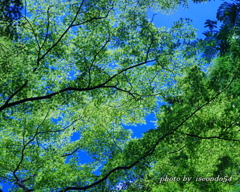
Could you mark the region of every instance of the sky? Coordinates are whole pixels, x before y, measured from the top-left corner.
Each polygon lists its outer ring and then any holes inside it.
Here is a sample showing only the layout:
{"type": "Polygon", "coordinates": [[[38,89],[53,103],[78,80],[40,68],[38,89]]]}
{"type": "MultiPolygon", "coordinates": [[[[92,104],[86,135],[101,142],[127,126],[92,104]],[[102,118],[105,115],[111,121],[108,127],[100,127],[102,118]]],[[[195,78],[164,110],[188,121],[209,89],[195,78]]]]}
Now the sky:
{"type": "MultiPolygon", "coordinates": [[[[191,2],[189,4],[189,9],[184,9],[181,7],[174,13],[171,15],[164,15],[160,13],[148,12],[147,14],[150,20],[152,18],[153,14],[155,14],[153,22],[155,26],[160,27],[164,26],[168,28],[172,27],[174,22],[175,22],[181,18],[188,18],[192,19],[192,24],[194,28],[198,29],[197,34],[197,38],[204,38],[203,32],[209,30],[205,28],[204,27],[204,23],[205,23],[207,19],[214,20],[216,20],[216,15],[218,8],[225,1],[219,0],[215,0],[217,1],[212,1],[202,4],[204,3],[198,3],[198,4],[191,2]]],[[[142,133],[143,133],[152,128],[154,128],[154,121],[157,121],[156,120],[153,114],[150,114],[146,119],[146,124],[144,125],[132,126],[124,126],[128,129],[132,129],[133,131],[133,137],[138,137],[136,138],[142,137],[142,133]]]]}
{"type": "Polygon", "coordinates": [[[204,28],[204,24],[207,19],[214,20],[216,20],[216,13],[218,9],[219,6],[224,2],[229,2],[231,1],[215,0],[217,1],[212,1],[205,3],[197,3],[189,2],[189,7],[188,9],[184,9],[181,7],[174,13],[171,15],[163,15],[159,13],[148,12],[148,17],[151,18],[153,14],[158,14],[154,16],[154,23],[157,27],[161,27],[163,26],[168,27],[168,28],[172,26],[175,21],[179,20],[179,18],[188,18],[192,19],[192,23],[195,28],[199,30],[197,34],[198,38],[204,38],[203,32],[207,30],[204,28]]]}
{"type": "MultiPolygon", "coordinates": [[[[157,27],[161,27],[164,26],[168,28],[172,26],[175,21],[179,20],[179,18],[188,18],[192,19],[192,23],[194,27],[198,29],[197,36],[199,38],[204,38],[203,32],[207,30],[204,28],[204,24],[207,19],[214,20],[216,20],[216,14],[218,7],[225,1],[219,0],[215,0],[217,1],[212,1],[205,3],[200,3],[196,4],[192,2],[189,3],[189,9],[184,9],[181,7],[178,8],[180,9],[171,15],[163,15],[160,13],[156,13],[150,12],[146,13],[151,20],[153,14],[158,14],[154,16],[153,24],[154,23],[157,27]]],[[[142,137],[142,133],[143,133],[152,128],[154,128],[154,121],[156,120],[153,114],[150,114],[150,115],[146,117],[146,124],[144,125],[132,126],[125,126],[126,129],[132,129],[133,133],[133,137],[138,137],[136,138],[142,137]]],[[[83,152],[80,153],[82,160],[88,162],[92,160],[83,152]]],[[[7,192],[9,187],[7,184],[2,184],[3,188],[2,187],[3,192],[7,192]]],[[[75,137],[77,137],[72,139],[75,139],[80,136],[76,134],[75,137]]]]}

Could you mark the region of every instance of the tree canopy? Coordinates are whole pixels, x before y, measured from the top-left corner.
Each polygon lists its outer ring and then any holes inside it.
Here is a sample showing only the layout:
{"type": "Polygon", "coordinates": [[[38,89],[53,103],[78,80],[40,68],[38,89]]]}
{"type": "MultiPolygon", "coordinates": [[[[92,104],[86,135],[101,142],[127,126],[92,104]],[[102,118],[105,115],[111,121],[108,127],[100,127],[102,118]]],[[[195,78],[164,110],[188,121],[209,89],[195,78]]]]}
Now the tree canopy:
{"type": "MultiPolygon", "coordinates": [[[[1,31],[0,42],[0,175],[0,182],[9,184],[14,192],[25,192],[34,191],[39,192],[94,191],[170,191],[239,191],[240,155],[239,151],[240,131],[239,125],[240,102],[239,89],[240,85],[239,38],[239,0],[221,4],[216,17],[222,24],[219,30],[215,30],[217,22],[208,20],[205,24],[210,30],[205,32],[206,39],[196,39],[195,30],[191,25],[190,19],[180,19],[169,29],[156,27],[153,22],[154,18],[148,19],[146,12],[150,9],[167,14],[177,9],[179,5],[187,7],[187,0],[137,0],[85,0],[79,1],[73,0],[63,1],[27,0],[21,3],[17,1],[23,8],[16,19],[18,23],[15,27],[17,38],[12,38],[1,31]],[[155,127],[144,133],[143,138],[132,138],[132,131],[124,127],[128,125],[136,125],[145,123],[145,116],[153,113],[156,117],[155,127]],[[92,162],[85,162],[80,154],[83,150],[91,157],[92,162]],[[188,183],[182,178],[191,177],[188,183]],[[77,134],[79,139],[72,139],[77,134]]],[[[12,25],[12,19],[6,20],[7,24],[12,25]]]]}
{"type": "Polygon", "coordinates": [[[18,19],[20,19],[21,15],[22,6],[22,2],[19,0],[1,0],[0,3],[0,32],[1,36],[6,36],[9,38],[13,39],[17,38],[16,31],[16,27],[18,24],[18,19]]]}

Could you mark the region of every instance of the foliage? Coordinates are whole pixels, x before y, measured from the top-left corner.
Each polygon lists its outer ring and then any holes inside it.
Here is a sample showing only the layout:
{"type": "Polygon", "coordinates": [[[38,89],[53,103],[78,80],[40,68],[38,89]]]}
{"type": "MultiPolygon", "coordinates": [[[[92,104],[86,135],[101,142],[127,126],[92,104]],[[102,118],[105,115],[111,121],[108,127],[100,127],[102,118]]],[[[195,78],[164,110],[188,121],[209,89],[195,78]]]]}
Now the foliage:
{"type": "MultiPolygon", "coordinates": [[[[237,63],[228,58],[220,58],[215,61],[215,64],[207,76],[197,67],[190,69],[186,76],[178,82],[182,90],[180,97],[182,100],[166,106],[162,106],[164,113],[158,114],[159,134],[165,129],[169,134],[169,128],[173,127],[171,134],[162,141],[158,146],[153,155],[155,157],[151,169],[147,169],[147,172],[143,178],[136,182],[137,184],[132,186],[128,191],[138,191],[140,185],[146,191],[172,191],[172,189],[186,191],[233,191],[239,182],[239,139],[239,101],[239,79],[235,78],[239,76],[239,59],[237,63]],[[202,182],[196,180],[200,177],[209,178],[216,178],[219,176],[227,179],[231,178],[231,182],[202,182]],[[180,181],[176,182],[164,181],[159,184],[161,178],[167,178],[179,177],[180,181]],[[191,177],[191,182],[182,181],[184,177],[191,177]],[[238,67],[235,72],[230,67],[234,65],[238,67]],[[226,70],[227,74],[221,74],[221,70],[226,70]],[[183,119],[188,119],[183,123],[183,119]],[[179,128],[178,123],[182,124],[179,128]]],[[[158,131],[155,131],[151,137],[156,136],[158,131]]]]}
{"type": "Polygon", "coordinates": [[[16,30],[16,26],[18,25],[18,21],[20,18],[21,17],[22,3],[20,0],[1,0],[0,3],[0,32],[1,36],[6,36],[12,39],[16,38],[17,37],[16,30]]]}
{"type": "Polygon", "coordinates": [[[45,191],[115,191],[119,181],[129,191],[169,191],[186,189],[192,191],[203,190],[222,191],[235,187],[238,182],[239,168],[239,98],[238,90],[239,84],[239,48],[237,40],[231,41],[230,46],[231,53],[217,58],[208,73],[201,70],[205,63],[195,54],[188,56],[189,47],[195,38],[195,30],[191,27],[189,19],[179,19],[171,29],[158,28],[146,17],[146,11],[150,8],[167,13],[176,9],[179,4],[187,5],[187,1],[135,1],[109,0],[55,1],[36,0],[38,1],[26,1],[25,14],[19,20],[17,27],[18,40],[14,41],[6,36],[0,36],[1,49],[0,60],[0,147],[0,181],[10,183],[12,191],[45,191]],[[191,182],[187,184],[183,182],[166,182],[160,185],[158,180],[165,175],[174,176],[203,177],[232,176],[232,181],[227,183],[191,182]],[[132,139],[131,130],[125,130],[124,125],[135,125],[145,123],[144,117],[153,112],[157,117],[156,128],[146,132],[142,138],[132,139]],[[92,162],[85,162],[81,156],[83,150],[91,157],[92,162]],[[77,133],[79,138],[73,139],[77,133]]]}
{"type": "Polygon", "coordinates": [[[240,25],[240,0],[236,0],[231,3],[227,2],[222,3],[217,12],[216,16],[217,20],[216,21],[207,20],[205,23],[205,27],[209,28],[209,30],[202,33],[206,36],[204,40],[200,40],[195,43],[195,47],[197,45],[204,54],[202,55],[209,61],[215,57],[217,55],[222,56],[229,55],[231,51],[230,49],[232,46],[230,45],[232,42],[237,40],[239,43],[240,25]],[[221,22],[222,23],[218,31],[213,29],[218,27],[217,26],[217,22],[218,21],[221,22]]]}

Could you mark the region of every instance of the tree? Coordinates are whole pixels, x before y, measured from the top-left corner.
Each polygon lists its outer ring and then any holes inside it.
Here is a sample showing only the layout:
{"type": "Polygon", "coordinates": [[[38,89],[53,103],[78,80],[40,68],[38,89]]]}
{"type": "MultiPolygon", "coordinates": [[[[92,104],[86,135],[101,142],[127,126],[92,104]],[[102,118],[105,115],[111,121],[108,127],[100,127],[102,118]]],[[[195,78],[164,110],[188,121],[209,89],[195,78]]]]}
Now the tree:
{"type": "MultiPolygon", "coordinates": [[[[172,132],[172,137],[166,138],[168,142],[162,142],[159,150],[154,151],[156,155],[152,163],[152,169],[147,169],[144,176],[138,177],[133,184],[129,184],[128,191],[171,191],[175,190],[198,191],[239,191],[239,139],[234,139],[239,137],[239,93],[238,89],[239,85],[239,54],[240,50],[239,45],[239,23],[235,22],[231,25],[230,18],[224,17],[224,21],[219,31],[214,31],[216,22],[207,20],[205,24],[210,30],[205,32],[206,38],[199,43],[194,40],[193,44],[198,45],[205,45],[205,50],[201,47],[202,50],[211,55],[210,49],[216,49],[216,44],[221,45],[224,39],[227,44],[227,49],[223,46],[219,46],[218,57],[213,60],[213,64],[209,67],[208,72],[204,72],[200,67],[194,66],[187,69],[184,76],[179,79],[177,83],[177,87],[178,93],[173,96],[166,97],[167,105],[162,106],[163,113],[159,114],[159,123],[161,130],[166,126],[168,130],[172,123],[176,123],[180,117],[189,114],[195,114],[189,119],[181,125],[181,129],[177,126],[172,132]],[[220,176],[226,175],[222,178],[222,182],[206,182],[206,180],[213,181],[220,176]],[[210,38],[215,38],[215,44],[209,45],[210,38]],[[190,113],[193,105],[197,112],[190,113]],[[176,145],[176,149],[169,153],[168,148],[173,149],[176,145]],[[190,174],[189,181],[185,178],[190,174]],[[230,144],[229,140],[237,142],[230,144]],[[165,153],[160,149],[166,149],[165,153]],[[236,178],[234,182],[231,179],[236,178]]],[[[228,9],[223,13],[222,7],[234,9],[239,4],[228,4],[225,2],[220,7],[217,14],[218,20],[221,14],[229,14],[228,9]]],[[[150,137],[152,138],[156,137],[158,131],[154,131],[150,137]]],[[[238,12],[234,12],[233,17],[239,16],[239,9],[238,12]]],[[[180,124],[184,118],[180,118],[180,124]]]]}
{"type": "Polygon", "coordinates": [[[1,0],[0,3],[0,13],[1,11],[0,20],[0,27],[1,25],[0,32],[1,36],[6,36],[13,39],[17,37],[16,30],[16,26],[18,25],[18,21],[20,18],[21,17],[22,3],[20,0],[1,0]]]}
{"type": "Polygon", "coordinates": [[[199,49],[204,52],[204,57],[209,61],[215,57],[217,55],[221,56],[228,55],[231,53],[230,47],[234,47],[230,45],[233,41],[234,41],[239,38],[240,30],[239,32],[240,24],[240,1],[236,0],[231,3],[226,2],[222,3],[218,10],[216,15],[217,21],[206,20],[205,27],[209,28],[209,30],[202,33],[207,37],[203,40],[197,40],[194,44],[195,47],[197,42],[198,46],[199,49]],[[214,30],[214,28],[217,28],[217,22],[221,22],[222,23],[219,30],[214,30]]]}
{"type": "MultiPolygon", "coordinates": [[[[238,57],[234,57],[235,66],[231,57],[218,58],[210,73],[206,75],[201,69],[203,63],[196,54],[186,58],[191,41],[196,37],[188,19],[181,19],[169,30],[155,27],[153,23],[147,19],[146,12],[150,7],[163,12],[174,10],[180,1],[111,1],[103,0],[61,1],[40,1],[26,2],[26,14],[21,17],[18,27],[18,42],[1,36],[0,73],[1,84],[0,89],[1,102],[0,107],[1,116],[0,123],[1,152],[0,161],[0,181],[9,183],[12,187],[12,191],[85,191],[114,191],[116,186],[120,182],[125,185],[127,190],[138,190],[142,187],[151,190],[188,188],[193,189],[224,189],[237,183],[239,156],[237,152],[239,141],[239,100],[238,93],[239,79],[237,79],[239,62],[238,57]],[[194,177],[199,173],[203,177],[227,174],[232,177],[232,181],[226,185],[193,182],[186,186],[181,182],[158,184],[162,176],[175,174],[179,176],[186,174],[194,177]],[[156,128],[146,132],[143,138],[131,139],[131,131],[125,129],[123,125],[135,125],[144,122],[144,116],[152,112],[157,116],[156,128]],[[89,163],[83,162],[79,155],[80,151],[86,151],[93,161],[89,163]],[[168,98],[176,98],[173,103],[160,106],[161,101],[169,102],[168,98]],[[78,132],[80,139],[72,140],[72,136],[78,132]],[[215,154],[209,158],[208,150],[215,154]],[[200,164],[207,160],[208,166],[200,164]],[[100,174],[96,174],[96,170],[100,170],[100,174]]],[[[233,42],[232,47],[236,52],[237,47],[233,42]]],[[[186,0],[180,2],[186,6],[186,0]]]]}

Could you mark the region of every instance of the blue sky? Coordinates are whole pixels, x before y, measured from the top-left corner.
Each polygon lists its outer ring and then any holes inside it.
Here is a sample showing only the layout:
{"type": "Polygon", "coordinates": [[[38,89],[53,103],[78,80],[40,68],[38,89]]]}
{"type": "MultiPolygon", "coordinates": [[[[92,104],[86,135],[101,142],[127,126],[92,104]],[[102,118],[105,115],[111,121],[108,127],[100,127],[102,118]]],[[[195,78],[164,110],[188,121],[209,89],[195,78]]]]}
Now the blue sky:
{"type": "MultiPolygon", "coordinates": [[[[218,9],[219,6],[224,2],[231,2],[228,0],[229,1],[215,0],[217,1],[212,1],[205,3],[197,3],[189,2],[189,9],[184,9],[181,7],[179,7],[178,11],[177,11],[171,15],[163,15],[160,13],[156,13],[154,14],[158,14],[154,16],[154,21],[153,21],[157,27],[161,27],[163,26],[167,27],[171,27],[175,21],[176,21],[180,18],[188,18],[192,19],[192,23],[194,27],[198,29],[198,38],[204,38],[204,35],[202,35],[202,32],[206,31],[206,29],[204,29],[204,24],[207,19],[214,20],[216,20],[216,13],[218,9]]],[[[148,17],[152,17],[153,12],[148,12],[148,17]]]]}
{"type": "MultiPolygon", "coordinates": [[[[212,1],[202,4],[204,3],[198,3],[198,4],[191,2],[189,4],[189,9],[184,9],[181,7],[174,13],[171,15],[164,15],[160,13],[148,12],[147,14],[150,19],[151,19],[153,14],[155,14],[153,22],[155,26],[160,27],[164,26],[168,28],[172,27],[174,22],[175,22],[181,18],[188,18],[192,19],[192,24],[194,28],[198,29],[197,36],[197,38],[204,38],[204,36],[202,33],[208,29],[204,28],[204,24],[207,19],[214,20],[216,20],[216,14],[219,6],[226,1],[218,0],[216,1],[212,1]]],[[[156,120],[153,114],[147,116],[145,125],[132,126],[128,126],[125,128],[131,128],[133,131],[133,137],[142,137],[142,133],[143,133],[152,128],[154,128],[154,123],[152,123],[156,120]]]]}
{"type": "MultiPolygon", "coordinates": [[[[158,27],[166,26],[164,27],[171,27],[175,21],[179,20],[179,18],[188,18],[192,19],[193,23],[192,23],[194,27],[198,29],[198,38],[203,38],[205,37],[201,34],[207,29],[204,29],[204,24],[207,19],[214,20],[216,20],[216,14],[218,7],[225,1],[219,0],[215,1],[212,1],[204,4],[200,3],[197,4],[190,2],[189,9],[184,9],[181,7],[178,8],[180,9],[171,15],[163,15],[160,13],[156,13],[153,23],[158,27]]],[[[146,124],[144,125],[132,126],[128,126],[125,128],[130,129],[130,127],[133,131],[133,137],[142,137],[142,133],[152,128],[154,128],[154,123],[155,119],[153,115],[149,115],[146,119],[146,124]]],[[[85,155],[87,154],[83,152],[81,152],[82,159],[86,161],[87,162],[91,161],[91,159],[85,155]],[[82,157],[85,156],[85,158],[82,157]]],[[[3,184],[3,189],[2,187],[3,192],[7,192],[9,187],[7,184],[3,184]]],[[[152,12],[148,12],[148,17],[151,18],[154,13],[152,12]]],[[[80,137],[78,136],[76,135],[76,137],[80,137]]]]}

